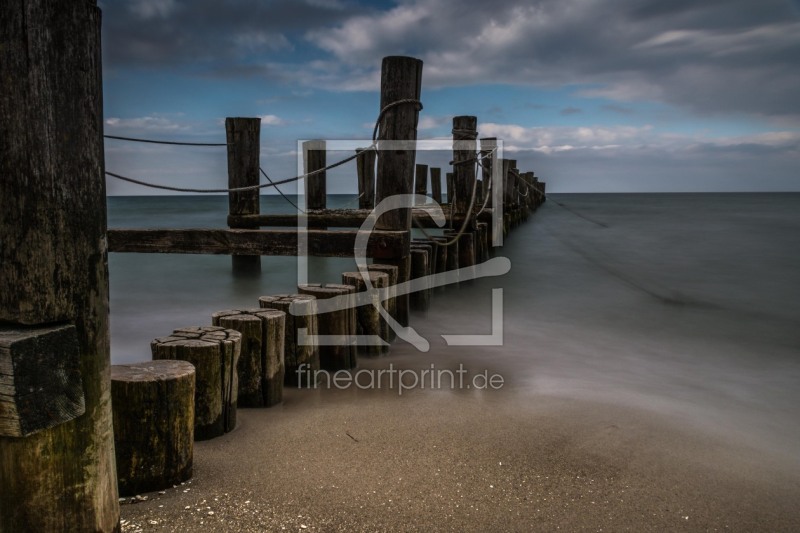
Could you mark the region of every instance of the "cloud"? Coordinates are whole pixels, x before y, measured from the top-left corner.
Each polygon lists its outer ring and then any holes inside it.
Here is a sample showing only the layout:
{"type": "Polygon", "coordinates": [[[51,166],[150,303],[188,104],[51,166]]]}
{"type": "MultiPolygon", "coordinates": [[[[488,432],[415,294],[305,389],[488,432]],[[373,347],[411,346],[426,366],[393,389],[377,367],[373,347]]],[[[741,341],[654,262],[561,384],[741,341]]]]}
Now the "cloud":
{"type": "MultiPolygon", "coordinates": [[[[796,68],[796,58],[800,56],[800,22],[787,1],[767,0],[754,4],[747,0],[696,3],[684,2],[666,9],[657,0],[621,0],[614,2],[595,0],[541,0],[526,3],[509,1],[406,0],[388,11],[356,15],[332,28],[322,27],[306,33],[309,40],[347,66],[379,65],[382,56],[393,54],[412,54],[425,60],[424,83],[429,87],[489,83],[527,84],[549,87],[568,85],[576,86],[579,95],[623,101],[655,100],[706,113],[742,112],[768,116],[792,115],[800,119],[800,105],[795,95],[800,92],[800,70],[796,68]]],[[[361,82],[355,84],[344,69],[338,88],[354,89],[366,86],[364,71],[355,75],[361,82]]],[[[374,78],[370,89],[378,88],[374,78]]]]}
{"type": "Polygon", "coordinates": [[[285,120],[275,115],[270,114],[260,116],[262,126],[282,126],[288,124],[285,120]]]}
{"type": "Polygon", "coordinates": [[[565,108],[560,111],[559,114],[563,116],[567,116],[582,113],[582,109],[570,106],[570,107],[565,108]]]}
{"type": "Polygon", "coordinates": [[[142,117],[129,118],[109,117],[105,119],[105,124],[108,130],[112,130],[164,132],[171,132],[188,131],[192,127],[188,124],[178,122],[164,116],[153,115],[142,117]]]}

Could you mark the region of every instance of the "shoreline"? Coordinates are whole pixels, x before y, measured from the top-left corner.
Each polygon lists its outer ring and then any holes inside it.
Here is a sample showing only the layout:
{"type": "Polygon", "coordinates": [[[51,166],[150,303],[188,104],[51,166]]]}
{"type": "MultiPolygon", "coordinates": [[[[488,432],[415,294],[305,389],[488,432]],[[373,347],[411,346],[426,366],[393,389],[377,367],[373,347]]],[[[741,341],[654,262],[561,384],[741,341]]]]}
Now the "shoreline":
{"type": "MultiPolygon", "coordinates": [[[[799,468],[765,456],[763,452],[680,426],[675,419],[647,410],[591,401],[527,393],[513,387],[495,391],[445,391],[413,390],[402,396],[386,391],[289,389],[284,404],[268,409],[240,409],[238,428],[225,436],[195,444],[195,477],[184,486],[149,495],[148,501],[122,507],[123,531],[335,531],[430,531],[675,530],[791,531],[800,528],[800,513],[795,504],[800,494],[799,468]]],[[[380,366],[385,359],[368,361],[366,367],[380,366]]]]}

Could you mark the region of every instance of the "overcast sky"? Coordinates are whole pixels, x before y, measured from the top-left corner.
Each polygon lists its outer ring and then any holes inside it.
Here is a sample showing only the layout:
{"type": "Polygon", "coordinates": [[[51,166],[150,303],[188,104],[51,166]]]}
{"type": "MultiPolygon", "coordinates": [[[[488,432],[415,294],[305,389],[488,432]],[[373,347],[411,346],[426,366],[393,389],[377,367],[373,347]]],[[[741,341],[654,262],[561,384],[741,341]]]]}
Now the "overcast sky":
{"type": "MultiPolygon", "coordinates": [[[[800,190],[800,0],[543,0],[530,2],[495,0],[403,0],[395,2],[364,2],[352,0],[102,0],[106,134],[224,143],[224,116],[262,116],[262,167],[275,179],[295,175],[298,139],[369,139],[379,104],[379,73],[382,56],[407,54],[424,60],[419,138],[448,139],[453,115],[477,115],[479,134],[503,139],[507,157],[516,158],[522,171],[532,170],[548,183],[548,192],[800,190]]],[[[106,169],[140,179],[191,187],[226,187],[226,149],[165,147],[106,140],[106,169]]],[[[328,192],[355,192],[355,166],[330,177],[328,192]]],[[[109,179],[109,194],[151,194],[155,192],[109,179]]],[[[447,153],[430,153],[425,161],[447,163],[447,153]]]]}

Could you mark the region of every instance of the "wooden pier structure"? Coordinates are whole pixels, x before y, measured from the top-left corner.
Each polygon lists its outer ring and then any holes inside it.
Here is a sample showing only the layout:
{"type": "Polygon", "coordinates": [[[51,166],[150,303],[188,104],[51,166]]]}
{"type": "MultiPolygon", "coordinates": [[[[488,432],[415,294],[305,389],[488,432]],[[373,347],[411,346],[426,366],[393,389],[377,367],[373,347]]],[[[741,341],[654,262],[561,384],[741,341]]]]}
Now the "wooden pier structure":
{"type": "MultiPolygon", "coordinates": [[[[4,140],[0,148],[0,195],[6,200],[0,219],[0,271],[4,285],[0,295],[0,531],[80,530],[110,532],[119,530],[118,488],[113,448],[115,428],[135,428],[131,419],[112,424],[108,318],[107,252],[231,254],[234,275],[259,275],[262,255],[352,257],[356,242],[365,238],[370,273],[346,272],[341,280],[321,280],[296,288],[304,294],[261,297],[263,309],[225,311],[214,318],[221,325],[188,327],[153,342],[154,358],[190,361],[196,374],[186,365],[162,375],[187,385],[176,389],[141,377],[150,367],[114,372],[119,397],[151,398],[166,390],[179,390],[181,409],[172,414],[192,438],[211,438],[235,427],[239,381],[247,404],[265,408],[280,403],[283,385],[299,384],[294,366],[320,369],[320,353],[314,344],[302,344],[303,335],[319,331],[347,341],[344,349],[322,351],[322,370],[348,371],[357,365],[357,355],[383,356],[396,336],[376,309],[382,305],[401,326],[409,325],[409,308],[426,310],[434,293],[427,284],[413,296],[394,287],[448,270],[471,268],[489,259],[506,234],[545,201],[545,185],[531,172],[520,172],[514,160],[497,157],[498,139],[478,137],[478,117],[467,115],[453,117],[453,168],[443,170],[416,163],[416,142],[421,100],[423,62],[412,57],[386,56],[381,65],[380,107],[373,144],[356,152],[359,209],[328,209],[326,171],[330,167],[324,141],[309,141],[304,145],[306,213],[289,215],[260,212],[260,118],[226,118],[229,207],[227,229],[107,229],[104,175],[103,155],[100,14],[94,2],[56,3],[36,0],[28,3],[3,3],[0,12],[5,43],[0,71],[0,131],[4,140]],[[361,229],[383,200],[416,193],[440,204],[450,230],[430,235],[426,230],[441,229],[426,206],[403,205],[378,216],[371,231],[361,229]],[[383,295],[370,307],[360,299],[351,312],[320,311],[319,315],[295,320],[291,315],[301,299],[309,309],[340,297],[356,299],[371,286],[383,295]],[[362,336],[381,340],[367,350],[354,341],[362,336]],[[31,397],[30,390],[52,400],[52,410],[31,397]],[[380,149],[386,142],[403,143],[402,148],[380,149]],[[426,233],[423,239],[411,238],[415,227],[426,233]],[[285,339],[285,323],[298,327],[285,339]]],[[[168,482],[187,477],[191,469],[191,437],[171,441],[168,482]]],[[[127,456],[116,459],[125,468],[123,488],[152,486],[153,478],[139,479],[127,456]]],[[[169,425],[155,421],[153,429],[169,425]]]]}

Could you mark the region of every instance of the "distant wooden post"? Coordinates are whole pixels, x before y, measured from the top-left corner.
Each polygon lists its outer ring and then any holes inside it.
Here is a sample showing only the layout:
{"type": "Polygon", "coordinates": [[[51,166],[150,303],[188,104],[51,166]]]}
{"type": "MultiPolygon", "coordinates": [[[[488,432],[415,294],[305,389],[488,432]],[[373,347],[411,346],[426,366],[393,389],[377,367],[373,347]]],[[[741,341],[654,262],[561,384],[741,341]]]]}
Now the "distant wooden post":
{"type": "MultiPolygon", "coordinates": [[[[106,242],[106,193],[103,159],[103,118],[100,23],[101,14],[95,2],[31,2],[0,2],[0,140],[0,284],[0,321],[7,326],[47,327],[74,324],[85,414],[22,438],[0,437],[0,531],[115,531],[120,521],[113,444],[109,368],[108,289],[106,242]]],[[[43,379],[55,369],[39,367],[43,379]]]]}
{"type": "MultiPolygon", "coordinates": [[[[359,209],[373,209],[375,204],[375,162],[376,154],[374,150],[369,150],[357,159],[358,193],[359,191],[359,209]]],[[[364,152],[365,149],[360,148],[355,151],[358,153],[364,152]]]]}
{"type": "MultiPolygon", "coordinates": [[[[482,178],[481,182],[482,196],[485,199],[488,192],[492,177],[492,157],[489,157],[491,153],[497,146],[497,139],[494,137],[480,138],[480,150],[482,170],[482,178]]],[[[489,199],[487,205],[491,205],[491,199],[489,199]]]]}
{"type": "MultiPolygon", "coordinates": [[[[258,185],[260,181],[260,136],[261,118],[234,118],[228,117],[225,122],[226,126],[228,165],[228,187],[231,189],[258,185]]],[[[260,189],[253,189],[245,191],[229,193],[229,215],[256,215],[260,213],[260,189]]],[[[261,271],[261,256],[241,255],[232,255],[232,266],[234,274],[247,275],[258,275],[261,271]]],[[[230,228],[257,228],[257,224],[244,224],[240,223],[230,228]]]]}
{"type": "Polygon", "coordinates": [[[441,173],[441,169],[437,167],[431,167],[430,170],[431,187],[431,191],[432,197],[434,201],[440,204],[442,203],[441,173]]]}
{"type": "Polygon", "coordinates": [[[420,195],[427,196],[428,166],[423,164],[416,164],[415,184],[415,188],[414,190],[415,194],[420,195]]]}
{"type": "MultiPolygon", "coordinates": [[[[315,209],[326,209],[326,171],[323,171],[305,178],[305,200],[306,208],[310,210],[315,209]]],[[[303,142],[304,170],[305,174],[322,169],[326,167],[326,142],[323,140],[312,140],[303,142]]]]}
{"type": "Polygon", "coordinates": [[[455,194],[454,181],[454,174],[451,172],[446,172],[446,200],[447,198],[446,204],[453,206],[452,205],[455,194]]]}
{"type": "Polygon", "coordinates": [[[475,158],[476,153],[477,121],[476,116],[455,116],[453,120],[453,164],[455,199],[452,209],[453,217],[465,217],[468,211],[476,178],[474,162],[465,162],[475,158]]]}
{"type": "MultiPolygon", "coordinates": [[[[391,56],[383,59],[381,77],[381,92],[380,109],[404,99],[420,100],[423,61],[410,57],[391,56]]],[[[396,149],[384,150],[378,159],[376,196],[376,204],[394,195],[407,195],[412,193],[416,151],[412,142],[408,149],[396,149]]],[[[412,103],[396,105],[383,114],[380,125],[378,141],[416,141],[419,106],[412,103]]],[[[380,217],[376,224],[376,229],[382,230],[411,231],[411,207],[391,211],[380,217]]],[[[379,262],[398,266],[398,284],[409,280],[410,270],[410,257],[408,243],[401,249],[393,251],[393,257],[381,257],[379,262]]],[[[397,321],[403,326],[408,326],[408,294],[397,296],[397,321]]]]}

